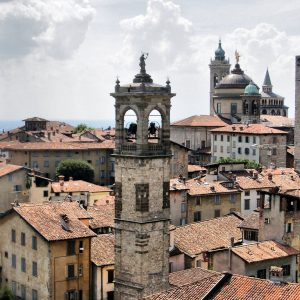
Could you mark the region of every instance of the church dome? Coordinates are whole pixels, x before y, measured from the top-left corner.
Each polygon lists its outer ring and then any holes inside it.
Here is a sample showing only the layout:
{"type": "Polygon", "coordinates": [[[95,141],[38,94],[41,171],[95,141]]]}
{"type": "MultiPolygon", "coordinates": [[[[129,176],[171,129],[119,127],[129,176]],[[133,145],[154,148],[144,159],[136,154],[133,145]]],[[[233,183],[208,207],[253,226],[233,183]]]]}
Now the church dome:
{"type": "Polygon", "coordinates": [[[226,76],[217,84],[216,89],[231,88],[237,88],[244,89],[252,80],[249,76],[244,73],[239,64],[236,64],[234,69],[230,72],[232,73],[226,76]]]}
{"type": "Polygon", "coordinates": [[[246,87],[244,91],[244,94],[252,95],[255,94],[259,94],[259,91],[257,86],[251,81],[250,82],[246,87]]]}
{"type": "Polygon", "coordinates": [[[225,58],[225,52],[222,48],[221,44],[221,40],[219,40],[219,44],[218,47],[215,52],[215,59],[220,60],[224,60],[225,58]]]}

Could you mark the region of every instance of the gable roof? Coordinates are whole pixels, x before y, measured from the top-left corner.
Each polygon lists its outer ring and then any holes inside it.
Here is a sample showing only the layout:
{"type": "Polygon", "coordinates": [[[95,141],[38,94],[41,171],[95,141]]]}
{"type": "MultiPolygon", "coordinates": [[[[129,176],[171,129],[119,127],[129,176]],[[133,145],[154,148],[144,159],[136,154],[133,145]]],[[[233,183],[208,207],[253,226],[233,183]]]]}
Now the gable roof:
{"type": "Polygon", "coordinates": [[[0,177],[7,175],[21,169],[23,169],[23,167],[21,166],[10,164],[1,164],[0,162],[0,177]]]}
{"type": "Polygon", "coordinates": [[[57,182],[53,182],[51,185],[52,189],[54,193],[59,193],[61,192],[65,193],[74,192],[85,192],[94,193],[105,192],[109,192],[113,191],[110,188],[103,186],[98,185],[81,180],[68,180],[70,181],[57,182]]]}
{"type": "Polygon", "coordinates": [[[226,125],[226,123],[222,121],[219,117],[215,116],[207,115],[195,115],[172,123],[171,126],[181,126],[200,127],[220,127],[226,125]]]}
{"type": "Polygon", "coordinates": [[[253,135],[263,135],[278,134],[282,134],[286,135],[288,133],[287,132],[280,130],[268,127],[261,124],[251,124],[247,125],[243,124],[234,124],[232,125],[228,125],[223,127],[217,128],[210,130],[210,132],[215,133],[235,133],[253,135]]]}
{"type": "Polygon", "coordinates": [[[86,211],[80,208],[77,202],[68,202],[66,201],[62,202],[56,201],[58,202],[49,202],[33,204],[34,203],[26,204],[21,204],[18,206],[14,206],[12,210],[16,212],[21,217],[41,235],[48,241],[54,241],[90,237],[95,236],[94,232],[81,222],[80,219],[89,219],[90,217],[86,211]],[[68,223],[69,230],[65,230],[62,225],[61,215],[66,215],[69,220],[68,223]]]}
{"type": "Polygon", "coordinates": [[[92,238],[91,249],[91,261],[97,266],[113,265],[115,262],[114,255],[114,251],[115,239],[114,234],[101,234],[96,237],[92,238]]]}
{"type": "Polygon", "coordinates": [[[239,228],[248,229],[259,230],[259,212],[257,211],[253,211],[253,212],[246,216],[239,226],[239,228]]]}
{"type": "Polygon", "coordinates": [[[231,238],[233,237],[235,243],[241,242],[242,236],[240,229],[238,227],[243,219],[234,214],[232,214],[222,217],[199,222],[192,223],[184,226],[179,227],[178,226],[174,232],[174,238],[175,246],[179,248],[183,252],[189,256],[194,257],[199,254],[207,251],[221,248],[230,246],[231,242],[231,238]]]}
{"type": "Polygon", "coordinates": [[[273,241],[263,241],[265,242],[260,242],[252,244],[237,246],[232,248],[232,252],[234,253],[248,263],[251,263],[280,258],[298,254],[300,252],[295,249],[287,245],[283,245],[277,242],[273,241]]]}

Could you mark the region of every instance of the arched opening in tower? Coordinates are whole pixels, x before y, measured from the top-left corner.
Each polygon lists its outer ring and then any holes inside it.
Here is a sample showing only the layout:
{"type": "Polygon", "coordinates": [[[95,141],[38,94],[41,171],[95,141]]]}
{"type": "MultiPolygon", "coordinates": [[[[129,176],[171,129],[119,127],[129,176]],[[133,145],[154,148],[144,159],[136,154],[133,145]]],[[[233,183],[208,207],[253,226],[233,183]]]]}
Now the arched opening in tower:
{"type": "Polygon", "coordinates": [[[157,109],[153,109],[150,113],[148,117],[148,143],[151,144],[157,144],[162,142],[162,126],[163,120],[162,115],[157,109]]]}

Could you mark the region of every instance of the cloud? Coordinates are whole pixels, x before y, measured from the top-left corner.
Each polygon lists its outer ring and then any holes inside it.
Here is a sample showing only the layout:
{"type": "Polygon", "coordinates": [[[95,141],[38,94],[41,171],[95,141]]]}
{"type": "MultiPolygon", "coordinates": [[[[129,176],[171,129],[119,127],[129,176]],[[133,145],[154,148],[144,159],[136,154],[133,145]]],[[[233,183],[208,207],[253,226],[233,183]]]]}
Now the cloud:
{"type": "Polygon", "coordinates": [[[187,52],[190,46],[190,39],[192,24],[189,20],[183,17],[181,11],[180,6],[171,1],[161,0],[149,0],[147,6],[146,13],[127,19],[123,20],[119,23],[124,34],[123,46],[117,56],[117,63],[121,62],[126,65],[130,65],[142,51],[146,52],[150,52],[152,64],[152,68],[157,69],[164,67],[171,69],[176,69],[183,64],[186,59],[188,59],[187,52]]]}
{"type": "Polygon", "coordinates": [[[33,54],[40,58],[51,57],[57,59],[65,59],[70,57],[76,51],[83,41],[89,25],[94,13],[93,9],[87,0],[53,0],[49,1],[29,0],[12,0],[8,1],[0,2],[0,59],[9,59],[22,58],[30,54],[33,54]]]}

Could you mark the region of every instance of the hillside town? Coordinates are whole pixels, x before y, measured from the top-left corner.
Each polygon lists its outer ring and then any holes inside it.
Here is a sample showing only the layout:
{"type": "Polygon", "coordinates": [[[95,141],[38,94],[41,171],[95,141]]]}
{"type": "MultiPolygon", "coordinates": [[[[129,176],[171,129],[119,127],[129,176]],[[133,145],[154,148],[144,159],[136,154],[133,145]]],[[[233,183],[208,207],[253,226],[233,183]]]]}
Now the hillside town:
{"type": "Polygon", "coordinates": [[[111,89],[115,107],[115,128],[89,128],[85,126],[73,126],[65,122],[45,119],[41,116],[26,116],[23,126],[0,133],[0,295],[5,294],[1,299],[64,300],[204,299],[280,299],[285,300],[300,299],[300,174],[300,56],[295,57],[296,111],[295,116],[289,116],[289,108],[285,104],[285,98],[274,92],[270,73],[267,68],[261,87],[242,70],[247,68],[236,50],[234,66],[230,65],[220,40],[209,65],[210,75],[210,115],[197,114],[172,122],[170,117],[172,97],[177,97],[169,79],[163,84],[156,84],[148,72],[151,68],[151,55],[140,54],[138,72],[130,83],[121,83],[118,78],[111,89]]]}

